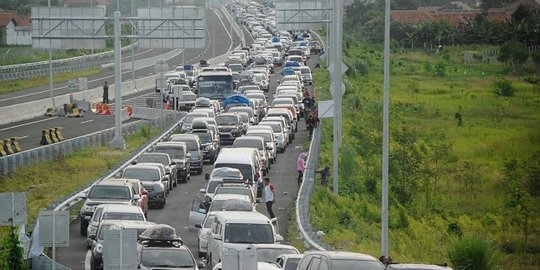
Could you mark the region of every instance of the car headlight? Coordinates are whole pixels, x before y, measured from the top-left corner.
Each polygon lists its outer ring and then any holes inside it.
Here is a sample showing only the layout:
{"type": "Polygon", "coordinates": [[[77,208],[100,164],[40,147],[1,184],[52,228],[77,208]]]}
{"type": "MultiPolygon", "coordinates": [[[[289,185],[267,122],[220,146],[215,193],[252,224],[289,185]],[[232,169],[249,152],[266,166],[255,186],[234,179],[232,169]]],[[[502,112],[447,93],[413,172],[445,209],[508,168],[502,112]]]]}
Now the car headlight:
{"type": "Polygon", "coordinates": [[[96,245],[96,252],[99,253],[103,253],[103,245],[99,243],[96,245]]]}
{"type": "Polygon", "coordinates": [[[83,209],[84,209],[85,212],[94,212],[96,207],[97,206],[89,205],[84,205],[83,209]]]}

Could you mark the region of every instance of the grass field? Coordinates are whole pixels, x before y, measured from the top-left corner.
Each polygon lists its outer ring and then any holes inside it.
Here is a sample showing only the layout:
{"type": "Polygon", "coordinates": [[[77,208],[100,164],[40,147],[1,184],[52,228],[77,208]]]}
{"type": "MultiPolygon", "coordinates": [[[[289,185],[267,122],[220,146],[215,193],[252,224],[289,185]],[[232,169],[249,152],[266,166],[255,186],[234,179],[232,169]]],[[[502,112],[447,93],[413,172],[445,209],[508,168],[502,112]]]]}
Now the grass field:
{"type": "MultiPolygon", "coordinates": [[[[10,65],[35,62],[44,61],[48,61],[48,50],[40,49],[34,49],[30,46],[4,46],[0,48],[0,66],[6,65],[10,65]]],[[[83,49],[77,50],[74,49],[70,50],[53,50],[53,59],[61,59],[85,55],[93,53],[92,51],[87,49],[83,49]]],[[[111,48],[103,50],[94,50],[94,53],[99,53],[110,49],[111,48]]]]}
{"type": "MultiPolygon", "coordinates": [[[[540,269],[540,187],[540,87],[527,82],[538,78],[539,70],[531,64],[512,70],[502,63],[464,63],[463,50],[475,51],[483,47],[464,48],[445,48],[445,52],[439,56],[423,52],[394,52],[392,56],[390,95],[391,103],[389,172],[390,176],[390,255],[399,262],[449,263],[448,250],[457,239],[472,238],[484,239],[496,247],[501,261],[500,269],[540,269]],[[510,80],[515,90],[513,97],[496,96],[493,91],[495,81],[500,79],[510,80]]],[[[364,63],[346,78],[347,91],[344,97],[343,141],[340,157],[340,197],[320,187],[314,194],[310,210],[313,226],[326,232],[325,241],[336,247],[380,256],[380,226],[382,126],[382,55],[380,50],[361,45],[347,50],[344,57],[350,66],[355,63],[352,59],[361,59],[364,63]]],[[[324,120],[323,141],[320,164],[330,164],[332,153],[332,120],[324,120]]],[[[324,69],[316,71],[315,81],[318,100],[328,99],[328,77],[324,69]]]]}
{"type": "MultiPolygon", "coordinates": [[[[42,76],[29,79],[14,80],[8,81],[4,81],[0,86],[0,94],[5,93],[14,92],[22,90],[41,86],[48,85],[49,80],[49,76],[42,76]]],[[[72,79],[76,79],[82,77],[86,77],[100,73],[100,69],[96,68],[80,71],[54,74],[53,79],[54,83],[64,82],[72,79]]]]}

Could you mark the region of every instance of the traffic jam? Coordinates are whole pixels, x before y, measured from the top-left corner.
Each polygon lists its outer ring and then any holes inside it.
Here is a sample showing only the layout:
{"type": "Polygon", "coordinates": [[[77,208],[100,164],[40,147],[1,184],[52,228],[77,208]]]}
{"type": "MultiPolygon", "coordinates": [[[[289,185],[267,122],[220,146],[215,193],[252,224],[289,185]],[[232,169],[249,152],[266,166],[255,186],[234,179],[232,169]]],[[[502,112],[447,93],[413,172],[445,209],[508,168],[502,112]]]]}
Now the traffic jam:
{"type": "Polygon", "coordinates": [[[140,155],[113,178],[104,179],[93,185],[85,195],[85,202],[79,213],[80,235],[86,237],[86,246],[91,254],[90,269],[103,269],[104,238],[108,230],[132,230],[137,232],[137,268],[145,269],[238,269],[238,266],[222,265],[227,250],[253,249],[256,254],[253,269],[296,269],[303,256],[295,247],[281,243],[285,240],[279,233],[279,225],[272,211],[273,187],[266,176],[271,170],[273,165],[292,143],[299,128],[299,122],[305,120],[308,129],[316,115],[308,86],[313,84],[312,71],[307,64],[312,55],[318,55],[323,49],[308,31],[293,32],[276,30],[275,11],[270,7],[253,2],[248,4],[233,3],[227,7],[238,23],[248,30],[253,40],[252,44],[232,51],[224,62],[210,65],[209,61],[201,60],[198,66],[180,65],[164,75],[168,85],[162,89],[156,88],[166,108],[187,112],[174,134],[154,145],[151,150],[140,155]],[[205,181],[194,198],[188,218],[189,230],[198,235],[198,250],[191,250],[183,243],[181,235],[170,225],[151,222],[152,208],[175,207],[167,204],[167,198],[179,186],[190,181],[192,175],[204,175],[205,181]],[[211,171],[203,171],[203,165],[213,165],[211,171]]]}

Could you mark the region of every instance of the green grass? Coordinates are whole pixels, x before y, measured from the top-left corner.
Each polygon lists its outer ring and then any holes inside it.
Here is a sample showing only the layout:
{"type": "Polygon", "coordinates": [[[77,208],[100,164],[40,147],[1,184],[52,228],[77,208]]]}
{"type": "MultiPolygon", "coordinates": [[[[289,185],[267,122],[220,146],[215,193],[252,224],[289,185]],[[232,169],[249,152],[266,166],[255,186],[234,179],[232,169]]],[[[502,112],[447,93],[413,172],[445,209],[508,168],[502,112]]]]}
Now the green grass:
{"type": "MultiPolygon", "coordinates": [[[[7,93],[14,92],[26,89],[48,85],[49,80],[49,76],[43,76],[39,77],[36,77],[29,79],[14,80],[8,81],[4,81],[0,86],[0,93],[7,93]]],[[[67,81],[71,79],[76,79],[82,77],[86,77],[100,73],[100,69],[96,68],[91,69],[80,71],[54,74],[53,79],[54,83],[57,83],[67,81]]]]}
{"type": "MultiPolygon", "coordinates": [[[[69,154],[64,157],[58,157],[51,161],[42,162],[34,166],[22,168],[11,174],[1,179],[0,192],[27,192],[27,205],[28,219],[30,223],[37,218],[40,210],[49,206],[54,202],[90,183],[121,162],[132,152],[148,141],[148,138],[139,133],[126,137],[126,149],[121,151],[105,147],[97,147],[87,148],[77,152],[69,154]]],[[[155,136],[157,132],[154,128],[151,135],[155,136]]]]}
{"type": "MultiPolygon", "coordinates": [[[[451,262],[448,253],[455,238],[477,237],[493,243],[501,262],[500,269],[538,269],[540,265],[540,220],[537,176],[540,166],[537,156],[540,151],[540,89],[524,80],[529,77],[538,77],[539,69],[529,64],[512,71],[503,63],[488,64],[463,62],[463,51],[483,50],[490,47],[447,48],[441,57],[423,52],[396,52],[392,55],[390,92],[391,106],[390,135],[390,254],[394,260],[430,263],[451,262]],[[516,91],[512,98],[496,97],[492,91],[492,83],[501,77],[511,81],[516,91]],[[502,164],[516,158],[524,172],[517,170],[509,177],[502,164]],[[524,207],[527,207],[528,239],[524,238],[524,207]],[[459,127],[455,116],[458,111],[462,115],[463,124],[459,127]],[[448,152],[437,154],[444,144],[449,146],[448,152]],[[518,190],[508,188],[513,180],[517,183],[518,190]],[[403,192],[410,192],[411,198],[400,197],[403,192]],[[442,67],[438,75],[436,66],[442,67]]],[[[382,88],[382,55],[379,49],[360,44],[343,53],[346,64],[351,59],[361,59],[367,63],[368,71],[365,75],[344,78],[348,87],[344,97],[343,142],[342,157],[352,162],[340,162],[340,197],[328,191],[319,187],[313,195],[310,211],[314,227],[326,232],[324,240],[335,247],[370,254],[376,257],[380,256],[380,239],[382,88]]],[[[323,143],[320,156],[321,164],[332,163],[332,119],[324,119],[323,124],[323,143]]],[[[315,71],[317,100],[330,99],[327,73],[322,68],[315,71]]]]}
{"type": "MultiPolygon", "coordinates": [[[[0,66],[35,62],[44,61],[48,61],[48,50],[40,49],[34,49],[30,46],[5,46],[0,48],[0,66]]],[[[85,55],[92,54],[91,50],[87,49],[81,49],[79,50],[73,49],[69,50],[53,50],[53,60],[62,59],[85,55]]],[[[94,54],[95,53],[103,52],[110,49],[108,49],[94,50],[94,54]]]]}

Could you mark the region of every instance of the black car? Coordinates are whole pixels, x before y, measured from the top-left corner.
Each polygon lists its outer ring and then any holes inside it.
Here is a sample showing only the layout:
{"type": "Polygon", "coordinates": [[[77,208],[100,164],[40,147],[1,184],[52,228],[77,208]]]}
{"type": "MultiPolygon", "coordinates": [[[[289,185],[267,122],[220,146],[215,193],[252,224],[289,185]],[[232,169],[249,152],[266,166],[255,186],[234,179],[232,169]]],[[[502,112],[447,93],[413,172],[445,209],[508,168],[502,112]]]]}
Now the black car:
{"type": "Polygon", "coordinates": [[[220,150],[219,137],[214,135],[212,131],[207,129],[193,129],[191,133],[198,136],[201,142],[201,146],[203,147],[204,160],[208,160],[211,164],[214,162],[220,150]]]}
{"type": "Polygon", "coordinates": [[[153,151],[160,153],[167,153],[172,159],[176,164],[177,174],[177,181],[186,183],[190,178],[190,162],[191,154],[188,153],[187,146],[184,142],[158,142],[153,151]]]}

